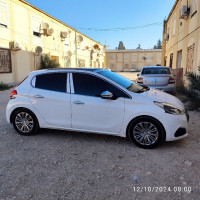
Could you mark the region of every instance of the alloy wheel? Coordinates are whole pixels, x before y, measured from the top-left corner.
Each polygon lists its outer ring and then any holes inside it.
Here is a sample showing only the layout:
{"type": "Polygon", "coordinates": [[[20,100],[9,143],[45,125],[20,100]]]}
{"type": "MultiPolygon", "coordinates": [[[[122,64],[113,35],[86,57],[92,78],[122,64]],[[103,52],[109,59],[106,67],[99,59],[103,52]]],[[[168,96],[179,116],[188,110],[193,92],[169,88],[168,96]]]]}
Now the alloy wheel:
{"type": "Polygon", "coordinates": [[[16,115],[15,119],[15,123],[16,127],[20,132],[25,133],[30,133],[33,129],[34,125],[34,121],[31,115],[25,112],[20,112],[16,115]]]}
{"type": "Polygon", "coordinates": [[[153,145],[158,140],[159,134],[157,127],[152,123],[150,122],[141,122],[136,124],[133,130],[133,136],[136,141],[137,142],[142,145],[147,146],[153,145]]]}

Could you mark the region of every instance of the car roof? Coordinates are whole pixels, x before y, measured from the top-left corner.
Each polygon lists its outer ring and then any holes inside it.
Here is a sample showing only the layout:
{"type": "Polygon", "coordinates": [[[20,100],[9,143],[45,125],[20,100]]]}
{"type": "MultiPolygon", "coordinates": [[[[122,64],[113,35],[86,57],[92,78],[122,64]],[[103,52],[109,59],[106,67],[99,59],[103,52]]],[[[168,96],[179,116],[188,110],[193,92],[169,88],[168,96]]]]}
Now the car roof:
{"type": "Polygon", "coordinates": [[[170,68],[166,66],[146,66],[144,67],[143,68],[143,69],[150,68],[170,68]]]}
{"type": "Polygon", "coordinates": [[[61,71],[63,72],[67,71],[65,72],[76,71],[81,71],[96,72],[94,73],[101,71],[107,71],[106,69],[98,68],[50,68],[52,69],[47,69],[32,71],[31,74],[38,74],[52,72],[57,72],[61,71]]]}

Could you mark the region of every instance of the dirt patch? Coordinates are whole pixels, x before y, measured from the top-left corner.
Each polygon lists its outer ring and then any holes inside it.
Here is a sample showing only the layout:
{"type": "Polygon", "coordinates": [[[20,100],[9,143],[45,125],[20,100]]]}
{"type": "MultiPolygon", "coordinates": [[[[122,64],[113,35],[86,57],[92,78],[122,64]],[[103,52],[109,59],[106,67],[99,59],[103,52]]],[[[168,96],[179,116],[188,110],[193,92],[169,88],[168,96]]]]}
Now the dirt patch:
{"type": "Polygon", "coordinates": [[[190,117],[189,132],[189,136],[183,140],[165,143],[157,148],[152,150],[147,150],[141,149],[133,145],[130,141],[118,137],[89,134],[43,129],[37,135],[28,137],[21,136],[16,133],[11,125],[6,122],[5,111],[9,96],[10,91],[0,92],[0,199],[17,199],[21,200],[26,199],[67,199],[74,200],[78,199],[85,200],[103,199],[126,200],[140,199],[145,200],[153,199],[178,200],[199,199],[200,193],[200,175],[199,171],[200,161],[199,157],[200,153],[200,112],[196,111],[189,112],[190,117]],[[192,191],[185,192],[190,186],[192,191]],[[156,187],[161,187],[159,192],[156,187]],[[177,191],[179,186],[182,191],[177,191]],[[149,186],[149,191],[146,190],[149,186]]]}

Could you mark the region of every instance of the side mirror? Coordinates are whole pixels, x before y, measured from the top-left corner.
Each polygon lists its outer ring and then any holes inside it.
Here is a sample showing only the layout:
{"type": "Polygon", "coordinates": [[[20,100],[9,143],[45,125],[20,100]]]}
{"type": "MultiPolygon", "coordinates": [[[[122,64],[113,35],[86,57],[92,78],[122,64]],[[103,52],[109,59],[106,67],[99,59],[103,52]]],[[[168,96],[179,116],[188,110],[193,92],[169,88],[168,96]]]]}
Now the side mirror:
{"type": "Polygon", "coordinates": [[[141,76],[139,75],[141,74],[137,74],[137,77],[141,76]]]}
{"type": "Polygon", "coordinates": [[[101,98],[106,99],[112,99],[113,98],[113,94],[112,93],[108,91],[105,91],[101,93],[101,98]]]}

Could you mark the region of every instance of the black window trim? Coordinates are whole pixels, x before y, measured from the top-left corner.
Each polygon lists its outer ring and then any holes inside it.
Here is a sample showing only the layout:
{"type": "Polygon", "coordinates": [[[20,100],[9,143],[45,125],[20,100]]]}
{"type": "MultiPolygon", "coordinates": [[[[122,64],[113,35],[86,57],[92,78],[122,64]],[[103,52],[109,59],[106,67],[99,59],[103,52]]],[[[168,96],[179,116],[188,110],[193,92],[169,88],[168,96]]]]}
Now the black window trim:
{"type": "Polygon", "coordinates": [[[68,86],[67,84],[68,80],[67,82],[68,78],[68,73],[70,72],[66,72],[62,71],[63,72],[51,72],[41,73],[34,75],[31,79],[30,83],[31,87],[36,89],[49,91],[62,93],[71,94],[71,90],[70,88],[70,92],[67,92],[67,86],[70,87],[71,89],[70,85],[68,86]],[[37,77],[37,76],[49,74],[58,74],[59,73],[65,73],[66,75],[66,92],[62,92],[58,91],[50,90],[40,88],[36,88],[35,86],[33,86],[32,82],[33,84],[33,79],[37,77]]]}
{"type": "MultiPolygon", "coordinates": [[[[72,88],[71,84],[71,80],[72,82],[73,80],[73,89],[74,93],[70,93],[72,94],[84,96],[88,96],[89,95],[75,94],[74,86],[73,73],[80,73],[94,76],[101,79],[101,80],[105,81],[115,87],[120,90],[128,96],[126,97],[122,97],[125,98],[132,99],[132,97],[125,91],[118,86],[111,82],[106,79],[100,75],[98,75],[94,73],[90,73],[83,71],[73,71],[71,72],[72,76],[72,80],[71,79],[70,82],[70,91],[72,91],[71,86],[72,88]]],[[[95,96],[89,96],[91,97],[95,97],[95,96]]],[[[100,98],[98,97],[96,97],[96,98],[100,98]]]]}

